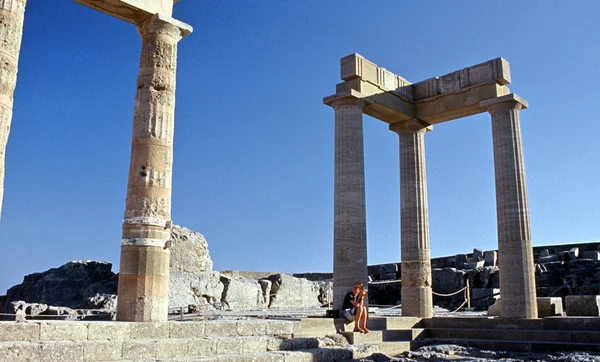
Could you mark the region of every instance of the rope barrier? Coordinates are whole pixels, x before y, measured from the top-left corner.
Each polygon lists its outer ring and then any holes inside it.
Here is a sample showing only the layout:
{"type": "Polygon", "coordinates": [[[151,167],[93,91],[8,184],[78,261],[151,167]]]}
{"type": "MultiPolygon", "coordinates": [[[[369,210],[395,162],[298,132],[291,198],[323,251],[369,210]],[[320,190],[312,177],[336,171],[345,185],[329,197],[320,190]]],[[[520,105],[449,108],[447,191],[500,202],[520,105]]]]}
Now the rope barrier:
{"type": "Polygon", "coordinates": [[[446,297],[455,295],[467,289],[467,287],[464,287],[456,292],[448,294],[444,294],[438,293],[432,291],[432,294],[439,296],[446,297]]]}

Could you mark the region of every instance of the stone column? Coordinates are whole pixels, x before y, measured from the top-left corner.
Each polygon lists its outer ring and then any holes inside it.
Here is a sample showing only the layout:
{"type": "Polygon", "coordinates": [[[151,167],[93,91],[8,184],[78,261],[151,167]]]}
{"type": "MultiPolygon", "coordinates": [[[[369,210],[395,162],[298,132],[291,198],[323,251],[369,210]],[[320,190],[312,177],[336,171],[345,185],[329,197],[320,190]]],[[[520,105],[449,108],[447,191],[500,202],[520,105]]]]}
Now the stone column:
{"type": "Polygon", "coordinates": [[[402,315],[426,318],[432,317],[432,289],[428,217],[428,209],[424,139],[425,132],[430,131],[433,127],[416,119],[410,121],[391,124],[389,129],[399,134],[400,158],[401,239],[402,315]]]}
{"type": "Polygon", "coordinates": [[[335,110],[335,148],[334,203],[334,224],[333,309],[341,309],[345,294],[351,290],[355,282],[360,281],[367,287],[368,280],[367,263],[366,218],[363,131],[363,109],[365,102],[359,98],[347,97],[333,101],[331,105],[335,110]]]}
{"type": "Polygon", "coordinates": [[[525,175],[519,114],[520,109],[527,108],[527,102],[512,93],[505,96],[482,102],[481,106],[485,107],[491,115],[494,157],[496,192],[500,278],[501,296],[501,316],[509,318],[524,318],[533,319],[537,317],[536,289],[534,271],[533,256],[525,175]]]}
{"type": "Polygon", "coordinates": [[[168,316],[168,285],[170,252],[166,243],[170,238],[170,229],[172,162],[176,76],[177,44],[180,39],[191,32],[191,27],[168,17],[157,14],[137,26],[142,39],[142,46],[137,84],[133,125],[132,146],[121,250],[117,318],[122,321],[166,321],[168,316]]]}
{"type": "Polygon", "coordinates": [[[13,101],[13,95],[16,85],[19,54],[21,45],[23,24],[26,0],[0,0],[0,39],[4,40],[0,44],[0,212],[1,214],[4,189],[5,152],[11,125],[13,101]]]}

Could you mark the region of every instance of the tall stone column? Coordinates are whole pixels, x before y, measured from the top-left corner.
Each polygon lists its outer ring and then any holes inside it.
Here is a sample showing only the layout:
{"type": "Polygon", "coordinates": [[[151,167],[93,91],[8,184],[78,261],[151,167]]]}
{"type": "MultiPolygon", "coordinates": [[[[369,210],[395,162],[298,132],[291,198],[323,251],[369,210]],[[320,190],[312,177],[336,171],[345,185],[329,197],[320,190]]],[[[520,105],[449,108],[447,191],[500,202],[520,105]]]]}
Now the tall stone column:
{"type": "Polygon", "coordinates": [[[0,212],[1,214],[4,189],[5,157],[5,152],[11,125],[13,101],[13,94],[16,86],[19,54],[21,45],[24,16],[26,0],[0,0],[0,37],[3,41],[0,44],[0,212]]]}
{"type": "Polygon", "coordinates": [[[391,124],[389,129],[399,134],[400,159],[401,239],[402,315],[429,318],[433,315],[432,290],[428,214],[424,137],[425,131],[430,131],[433,127],[416,119],[410,121],[391,124]]]}
{"type": "Polygon", "coordinates": [[[501,316],[509,318],[524,318],[533,319],[537,317],[536,287],[535,282],[532,245],[522,145],[519,114],[520,109],[527,108],[527,102],[512,93],[492,100],[481,102],[481,106],[486,107],[492,118],[492,127],[494,158],[496,193],[501,299],[501,316]]]}
{"type": "Polygon", "coordinates": [[[335,145],[334,226],[333,309],[341,309],[344,297],[352,288],[355,282],[360,281],[366,286],[368,282],[367,261],[365,184],[364,165],[363,124],[363,113],[364,101],[358,98],[346,97],[334,101],[330,104],[335,110],[335,145]]]}
{"type": "Polygon", "coordinates": [[[132,146],[121,250],[117,318],[122,321],[166,321],[168,316],[168,285],[170,252],[166,243],[170,238],[172,161],[176,78],[177,44],[180,39],[191,32],[191,27],[171,18],[156,14],[138,26],[142,42],[133,125],[132,146]]]}

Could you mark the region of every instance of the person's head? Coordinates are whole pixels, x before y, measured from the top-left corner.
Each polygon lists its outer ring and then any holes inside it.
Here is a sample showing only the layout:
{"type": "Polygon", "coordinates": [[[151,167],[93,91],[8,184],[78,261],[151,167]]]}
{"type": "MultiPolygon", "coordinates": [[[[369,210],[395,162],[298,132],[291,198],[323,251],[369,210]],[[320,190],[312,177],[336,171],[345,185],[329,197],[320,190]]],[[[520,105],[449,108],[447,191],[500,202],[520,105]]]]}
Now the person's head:
{"type": "Polygon", "coordinates": [[[357,281],[354,285],[352,289],[352,291],[355,293],[353,294],[357,294],[364,289],[363,284],[361,282],[357,281]]]}

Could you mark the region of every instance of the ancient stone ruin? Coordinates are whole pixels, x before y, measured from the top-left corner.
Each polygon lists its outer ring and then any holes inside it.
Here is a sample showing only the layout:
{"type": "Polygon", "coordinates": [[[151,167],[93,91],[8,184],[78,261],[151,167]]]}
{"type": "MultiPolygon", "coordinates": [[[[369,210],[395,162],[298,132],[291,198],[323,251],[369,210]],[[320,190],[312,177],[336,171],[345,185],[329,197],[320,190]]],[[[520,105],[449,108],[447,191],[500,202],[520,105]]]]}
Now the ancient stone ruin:
{"type": "Polygon", "coordinates": [[[484,112],[491,113],[496,185],[496,200],[498,224],[498,248],[500,267],[507,266],[501,277],[503,305],[502,317],[537,318],[534,271],[519,115],[521,109],[527,108],[527,102],[509,90],[507,86],[511,81],[509,63],[501,57],[442,76],[428,79],[414,84],[357,54],[352,54],[341,59],[341,79],[345,81],[336,85],[336,93],[322,100],[335,109],[335,175],[334,226],[334,309],[341,308],[344,294],[358,280],[367,283],[367,257],[365,188],[363,141],[363,113],[388,123],[390,129],[400,136],[400,168],[402,287],[403,315],[427,318],[432,316],[432,292],[424,138],[425,133],[433,129],[433,125],[484,112]]]}

